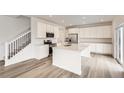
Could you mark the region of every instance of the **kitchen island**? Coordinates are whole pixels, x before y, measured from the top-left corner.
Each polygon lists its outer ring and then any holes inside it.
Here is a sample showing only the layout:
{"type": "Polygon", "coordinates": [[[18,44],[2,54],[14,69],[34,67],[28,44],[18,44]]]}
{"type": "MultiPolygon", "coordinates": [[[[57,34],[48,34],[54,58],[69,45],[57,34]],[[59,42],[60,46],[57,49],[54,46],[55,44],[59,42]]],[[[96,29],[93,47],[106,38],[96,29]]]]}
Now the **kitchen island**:
{"type": "Polygon", "coordinates": [[[90,57],[90,47],[87,45],[81,46],[77,44],[73,44],[70,46],[63,46],[65,45],[58,46],[53,48],[53,65],[54,65],[63,69],[67,70],[76,74],[81,75],[81,60],[82,56],[85,57],[90,57]]]}

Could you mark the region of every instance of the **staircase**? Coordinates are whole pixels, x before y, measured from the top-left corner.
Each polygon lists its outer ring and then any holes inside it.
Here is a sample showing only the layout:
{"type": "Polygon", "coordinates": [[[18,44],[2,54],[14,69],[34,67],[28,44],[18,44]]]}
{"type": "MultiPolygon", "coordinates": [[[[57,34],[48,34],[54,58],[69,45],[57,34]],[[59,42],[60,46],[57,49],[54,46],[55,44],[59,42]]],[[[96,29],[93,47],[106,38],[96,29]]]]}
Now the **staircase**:
{"type": "Polygon", "coordinates": [[[0,60],[0,68],[2,65],[3,67],[5,63],[4,60],[0,60]]]}
{"type": "MultiPolygon", "coordinates": [[[[16,56],[23,50],[24,51],[25,48],[30,45],[31,41],[31,31],[27,31],[29,32],[26,32],[16,38],[11,41],[5,43],[5,66],[7,61],[8,62],[9,62],[10,65],[11,63],[11,59],[13,59],[12,61],[14,61],[14,58],[16,56]]],[[[21,54],[23,57],[23,53],[21,54]]],[[[15,58],[18,59],[20,58],[15,58]]]]}

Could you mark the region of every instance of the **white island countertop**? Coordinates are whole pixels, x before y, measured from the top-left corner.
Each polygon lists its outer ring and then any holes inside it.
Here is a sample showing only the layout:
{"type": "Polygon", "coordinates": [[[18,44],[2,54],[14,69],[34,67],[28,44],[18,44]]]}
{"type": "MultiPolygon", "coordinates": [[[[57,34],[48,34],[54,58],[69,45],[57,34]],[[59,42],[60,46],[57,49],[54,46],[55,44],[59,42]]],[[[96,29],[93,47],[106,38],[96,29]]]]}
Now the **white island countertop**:
{"type": "Polygon", "coordinates": [[[87,45],[85,44],[82,46],[81,46],[78,44],[73,44],[69,46],[67,46],[63,45],[55,47],[53,48],[65,49],[73,51],[77,51],[82,52],[80,51],[84,50],[89,47],[88,43],[87,45]]]}
{"type": "Polygon", "coordinates": [[[89,59],[90,55],[90,49],[89,45],[81,45],[81,46],[77,44],[73,44],[70,46],[63,46],[65,45],[58,46],[53,48],[53,65],[57,66],[64,69],[79,75],[81,75],[81,58],[84,57],[88,57],[89,59]]]}

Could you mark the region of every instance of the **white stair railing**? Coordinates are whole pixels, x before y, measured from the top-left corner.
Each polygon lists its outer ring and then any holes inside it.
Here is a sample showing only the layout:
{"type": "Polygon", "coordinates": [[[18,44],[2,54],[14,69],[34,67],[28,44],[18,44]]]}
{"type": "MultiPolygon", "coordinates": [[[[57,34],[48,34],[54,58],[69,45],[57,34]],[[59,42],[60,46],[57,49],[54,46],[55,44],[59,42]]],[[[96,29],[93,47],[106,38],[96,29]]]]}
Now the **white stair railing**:
{"type": "Polygon", "coordinates": [[[11,59],[13,57],[28,45],[31,43],[31,31],[29,31],[21,35],[13,40],[9,42],[6,42],[5,45],[5,61],[11,59]]]}

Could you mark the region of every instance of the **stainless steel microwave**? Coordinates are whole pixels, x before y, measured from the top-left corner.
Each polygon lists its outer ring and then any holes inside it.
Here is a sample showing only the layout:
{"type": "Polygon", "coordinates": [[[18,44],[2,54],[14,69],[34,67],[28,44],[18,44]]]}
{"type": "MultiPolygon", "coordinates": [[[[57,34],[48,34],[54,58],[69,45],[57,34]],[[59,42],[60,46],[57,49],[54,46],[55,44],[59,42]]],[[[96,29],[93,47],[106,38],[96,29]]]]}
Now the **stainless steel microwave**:
{"type": "Polygon", "coordinates": [[[46,32],[46,37],[53,38],[54,38],[54,33],[46,32]]]}

